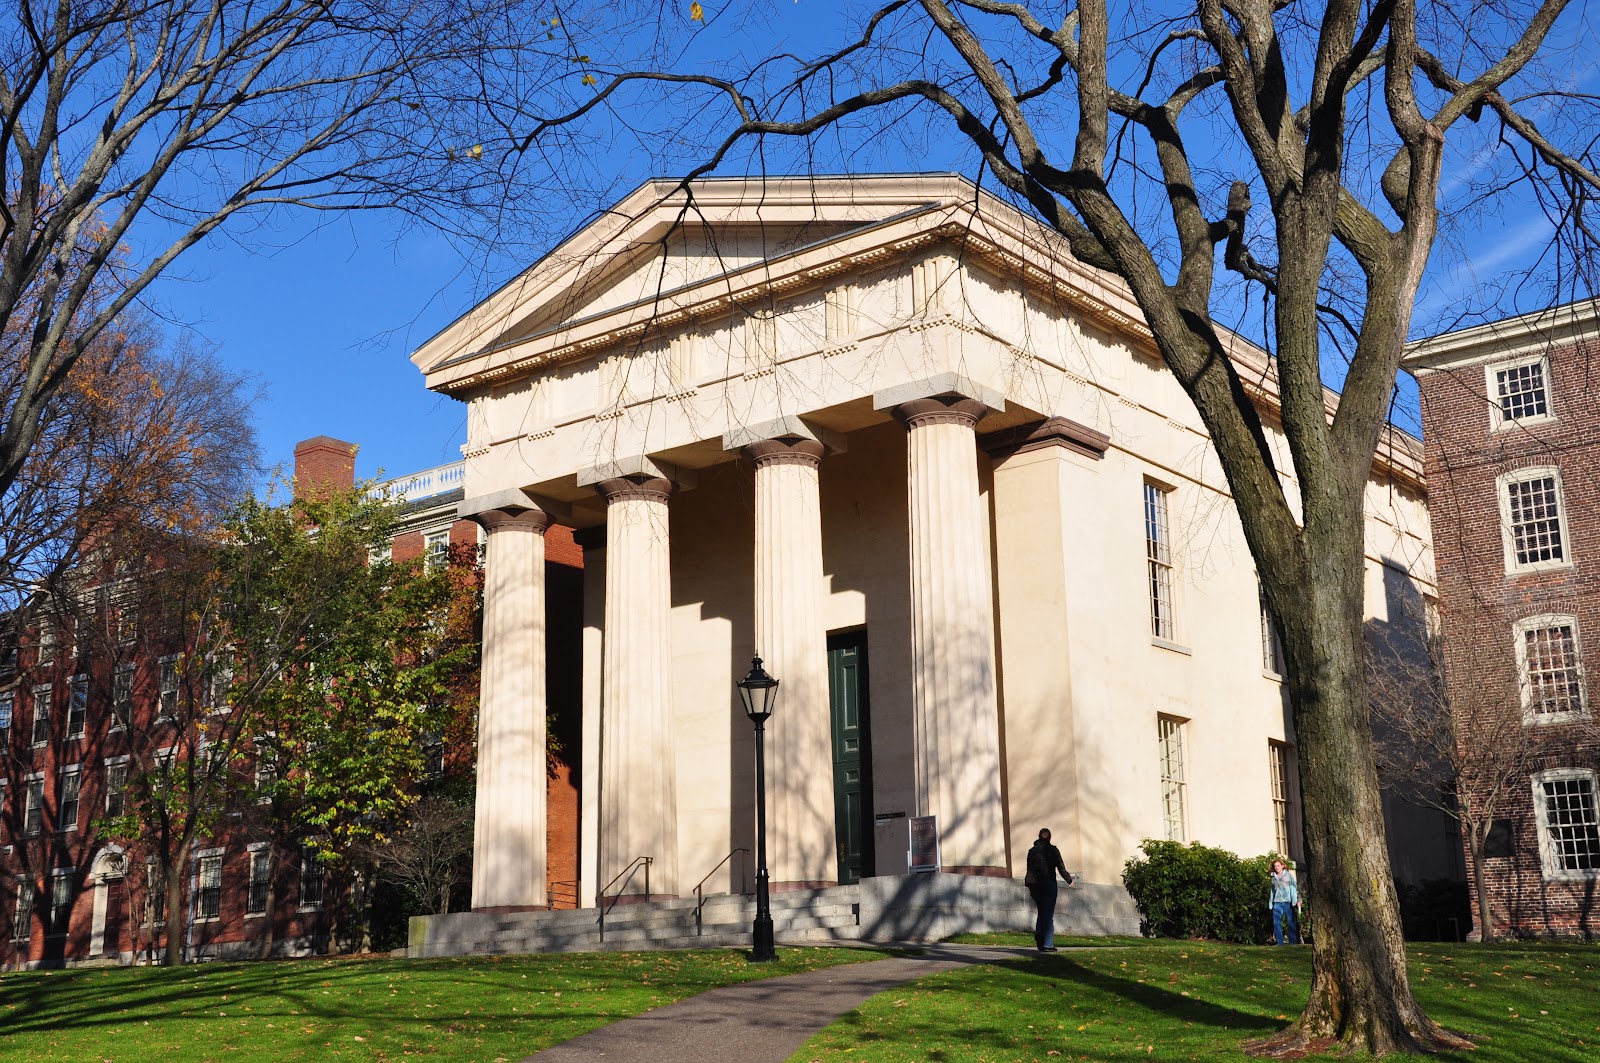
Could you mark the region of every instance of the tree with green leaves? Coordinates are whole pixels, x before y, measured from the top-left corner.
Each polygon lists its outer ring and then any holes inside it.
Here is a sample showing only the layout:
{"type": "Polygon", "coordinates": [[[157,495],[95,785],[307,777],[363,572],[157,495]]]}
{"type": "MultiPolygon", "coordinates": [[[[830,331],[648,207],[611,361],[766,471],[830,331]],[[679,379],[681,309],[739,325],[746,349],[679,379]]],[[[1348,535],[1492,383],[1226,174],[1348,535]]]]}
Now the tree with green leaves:
{"type": "Polygon", "coordinates": [[[470,626],[458,621],[462,583],[447,568],[391,561],[389,554],[398,508],[386,499],[359,488],[272,504],[249,498],[230,511],[215,538],[182,540],[154,560],[147,584],[147,623],[158,624],[181,653],[165,658],[158,703],[131,724],[134,754],[122,814],[101,828],[151,860],[151,888],[165,894],[167,964],[180,962],[184,933],[183,890],[196,842],[238,824],[270,838],[276,851],[303,843],[332,865],[357,841],[377,836],[412,801],[423,770],[423,739],[461,709],[453,703],[457,674],[474,662],[470,626]]]}

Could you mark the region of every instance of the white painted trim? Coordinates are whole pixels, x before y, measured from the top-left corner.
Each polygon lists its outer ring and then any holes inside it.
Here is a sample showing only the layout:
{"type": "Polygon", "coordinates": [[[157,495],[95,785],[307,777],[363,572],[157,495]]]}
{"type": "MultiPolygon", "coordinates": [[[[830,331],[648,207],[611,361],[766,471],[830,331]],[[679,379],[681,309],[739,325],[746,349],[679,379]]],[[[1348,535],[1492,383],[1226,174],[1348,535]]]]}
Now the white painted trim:
{"type": "Polygon", "coordinates": [[[1520,468],[1500,475],[1495,480],[1501,527],[1504,565],[1508,576],[1567,568],[1573,564],[1571,539],[1567,521],[1561,470],[1554,464],[1520,468]],[[1561,559],[1517,564],[1508,489],[1512,485],[1549,477],[1555,481],[1557,520],[1562,554],[1561,559]]]}
{"type": "Polygon", "coordinates": [[[1537,820],[1539,851],[1544,882],[1586,882],[1600,879],[1600,869],[1582,870],[1565,870],[1552,867],[1555,856],[1551,845],[1544,787],[1545,782],[1587,778],[1591,784],[1591,809],[1600,820],[1600,779],[1594,770],[1578,768],[1557,768],[1535,773],[1530,779],[1537,820]]]}
{"type": "Polygon", "coordinates": [[[1524,723],[1530,725],[1546,725],[1564,723],[1589,717],[1585,674],[1582,661],[1581,634],[1577,617],[1571,614],[1541,614],[1516,621],[1513,625],[1514,650],[1517,664],[1520,702],[1524,723]],[[1531,710],[1532,690],[1528,667],[1526,639],[1527,632],[1567,625],[1572,630],[1575,665],[1579,681],[1579,709],[1560,713],[1534,714],[1531,710]]]}
{"type": "Polygon", "coordinates": [[[1484,365],[1485,393],[1489,410],[1489,429],[1491,433],[1517,428],[1527,428],[1553,422],[1557,419],[1554,413],[1554,396],[1551,381],[1549,360],[1546,354],[1541,353],[1489,363],[1484,365]],[[1514,419],[1507,419],[1500,404],[1498,381],[1496,377],[1499,373],[1538,363],[1542,370],[1545,405],[1547,413],[1539,416],[1514,419]]]}

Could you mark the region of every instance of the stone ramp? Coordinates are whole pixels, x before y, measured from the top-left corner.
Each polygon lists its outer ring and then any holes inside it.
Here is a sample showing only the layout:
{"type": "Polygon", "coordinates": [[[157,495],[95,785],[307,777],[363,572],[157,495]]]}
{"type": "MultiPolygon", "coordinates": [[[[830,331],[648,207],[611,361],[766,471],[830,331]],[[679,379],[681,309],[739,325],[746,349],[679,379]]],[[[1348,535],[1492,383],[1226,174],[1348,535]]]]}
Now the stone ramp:
{"type": "Polygon", "coordinates": [[[1018,949],[934,946],[915,956],[852,964],[720,988],[611,1024],[531,1056],[524,1063],[610,1063],[646,1059],[653,1063],[704,1063],[708,1060],[728,1060],[740,1063],[783,1063],[810,1037],[874,995],[915,979],[963,966],[1030,952],[1018,949]]]}

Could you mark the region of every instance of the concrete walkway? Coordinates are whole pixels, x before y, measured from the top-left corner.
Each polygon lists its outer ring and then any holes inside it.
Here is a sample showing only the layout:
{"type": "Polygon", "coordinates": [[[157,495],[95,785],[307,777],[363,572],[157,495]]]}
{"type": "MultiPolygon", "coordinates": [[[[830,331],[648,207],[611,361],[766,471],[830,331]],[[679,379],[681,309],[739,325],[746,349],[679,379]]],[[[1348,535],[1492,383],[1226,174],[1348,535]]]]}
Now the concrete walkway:
{"type": "Polygon", "coordinates": [[[912,980],[967,965],[1034,953],[1031,948],[940,945],[916,945],[921,955],[852,964],[718,988],[593,1031],[529,1057],[524,1063],[617,1063],[645,1059],[653,1063],[703,1063],[711,1059],[753,1063],[783,1063],[814,1034],[876,994],[912,980]]]}

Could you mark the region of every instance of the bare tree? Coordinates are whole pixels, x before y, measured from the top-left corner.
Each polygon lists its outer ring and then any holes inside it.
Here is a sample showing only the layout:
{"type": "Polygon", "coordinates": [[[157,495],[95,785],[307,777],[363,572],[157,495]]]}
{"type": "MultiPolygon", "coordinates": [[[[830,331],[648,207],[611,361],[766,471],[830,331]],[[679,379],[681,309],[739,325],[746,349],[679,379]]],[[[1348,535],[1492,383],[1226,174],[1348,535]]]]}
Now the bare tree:
{"type": "MultiPolygon", "coordinates": [[[[1378,638],[1369,645],[1368,669],[1380,776],[1386,788],[1413,804],[1438,811],[1456,822],[1466,845],[1476,904],[1475,920],[1482,941],[1495,939],[1485,860],[1490,831],[1551,746],[1550,730],[1528,717],[1515,670],[1509,667],[1510,642],[1503,653],[1488,653],[1483,642],[1466,637],[1448,651],[1436,633],[1421,644],[1378,638]]],[[[1510,631],[1511,621],[1502,616],[1440,618],[1438,630],[1510,631]]]]}
{"type": "Polygon", "coordinates": [[[376,867],[378,875],[401,886],[413,894],[425,912],[436,914],[449,912],[451,896],[462,881],[473,846],[473,814],[470,808],[444,797],[423,797],[412,810],[405,824],[386,839],[363,843],[356,856],[376,867]]]}
{"type": "MultiPolygon", "coordinates": [[[[1224,469],[1270,606],[1281,621],[1302,770],[1308,855],[1321,887],[1310,900],[1317,933],[1309,1004],[1297,1022],[1252,1050],[1277,1055],[1334,1043],[1353,1051],[1439,1050],[1466,1043],[1427,1018],[1410,989],[1381,815],[1362,642],[1363,501],[1422,281],[1441,223],[1441,184],[1448,145],[1472,156],[1460,180],[1497,196],[1524,180],[1581,246],[1589,237],[1582,205],[1599,187],[1584,113],[1592,98],[1562,90],[1568,76],[1534,61],[1557,40],[1580,50],[1584,31],[1560,0],[1495,9],[1403,0],[1334,0],[1318,6],[1262,0],[1201,0],[1157,10],[1093,0],[1036,6],[1010,0],[891,0],[866,15],[857,34],[813,58],[784,53],[693,68],[659,19],[640,45],[656,49],[633,62],[625,53],[571,105],[526,101],[508,120],[507,148],[530,160],[610,131],[631,136],[636,121],[675,122],[663,158],[702,152],[692,177],[731,163],[748,140],[761,168],[778,163],[781,138],[806,138],[789,162],[804,168],[824,149],[855,162],[881,148],[871,138],[915,118],[953,128],[976,153],[979,169],[1061,235],[1076,256],[1127,285],[1167,366],[1197,406],[1224,469]],[[1261,305],[1259,335],[1272,353],[1291,468],[1279,468],[1251,389],[1229,358],[1220,318],[1239,320],[1250,303],[1261,305]],[[1343,381],[1337,402],[1324,387],[1325,373],[1343,381]]],[[[625,52],[607,26],[565,18],[563,33],[625,52]]],[[[681,17],[686,27],[705,13],[699,3],[681,17]]]]}
{"type": "Polygon", "coordinates": [[[443,221],[480,208],[502,209],[497,170],[482,161],[483,70],[510,55],[533,77],[542,69],[546,4],[536,0],[292,0],[266,4],[245,0],[10,0],[0,24],[0,328],[25,335],[14,379],[0,400],[0,492],[15,482],[77,360],[182,253],[237,216],[293,205],[322,211],[387,206],[420,218],[443,221]]]}

